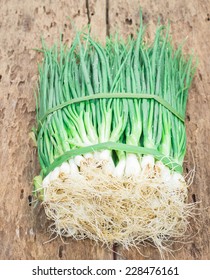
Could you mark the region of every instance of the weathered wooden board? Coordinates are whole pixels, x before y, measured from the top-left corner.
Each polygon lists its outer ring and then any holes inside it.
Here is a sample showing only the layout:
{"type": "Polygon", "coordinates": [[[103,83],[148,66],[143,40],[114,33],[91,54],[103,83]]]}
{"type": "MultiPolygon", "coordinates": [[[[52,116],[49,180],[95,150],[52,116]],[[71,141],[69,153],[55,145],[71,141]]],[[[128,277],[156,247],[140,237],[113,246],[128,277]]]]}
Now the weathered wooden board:
{"type": "Polygon", "coordinates": [[[210,136],[209,124],[210,120],[210,10],[210,2],[206,0],[139,1],[135,0],[76,0],[63,1],[53,0],[22,1],[14,0],[1,0],[0,21],[0,162],[0,259],[160,259],[160,253],[151,246],[140,248],[142,255],[136,250],[123,250],[117,246],[115,254],[88,240],[79,242],[69,239],[62,240],[58,238],[47,243],[50,238],[47,228],[49,224],[41,206],[35,207],[29,203],[32,187],[32,179],[39,171],[36,150],[28,136],[35,119],[35,104],[33,92],[36,88],[37,78],[37,62],[41,60],[41,55],[32,49],[41,46],[40,37],[43,36],[49,44],[60,38],[59,34],[63,33],[63,39],[66,43],[70,44],[75,32],[70,23],[68,16],[72,19],[78,29],[91,22],[91,30],[95,37],[104,42],[106,35],[118,31],[124,36],[132,33],[134,37],[139,24],[139,8],[142,7],[144,21],[148,26],[148,36],[153,37],[158,16],[164,24],[170,18],[171,26],[171,32],[175,43],[180,42],[187,37],[186,51],[193,49],[199,59],[199,65],[190,94],[188,105],[186,122],[188,139],[188,152],[186,157],[185,170],[191,170],[195,167],[195,177],[189,193],[189,201],[199,201],[199,208],[201,213],[199,217],[199,227],[196,222],[191,222],[192,230],[195,235],[188,244],[178,244],[173,248],[178,250],[166,257],[178,259],[210,259],[209,245],[210,227],[209,212],[210,188],[210,154],[209,150],[210,136]]]}

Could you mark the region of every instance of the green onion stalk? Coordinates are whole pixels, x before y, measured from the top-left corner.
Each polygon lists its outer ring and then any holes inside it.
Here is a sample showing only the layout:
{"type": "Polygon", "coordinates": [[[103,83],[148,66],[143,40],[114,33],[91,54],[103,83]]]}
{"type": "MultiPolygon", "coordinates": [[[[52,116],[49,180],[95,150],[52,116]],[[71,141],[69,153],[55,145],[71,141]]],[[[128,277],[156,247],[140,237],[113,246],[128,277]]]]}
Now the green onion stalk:
{"type": "Polygon", "coordinates": [[[37,96],[37,127],[35,133],[41,170],[41,174],[34,179],[34,193],[42,201],[47,215],[53,222],[52,229],[56,234],[80,239],[89,238],[103,243],[109,246],[114,243],[122,244],[124,247],[135,246],[146,240],[151,240],[160,250],[169,238],[178,238],[186,234],[191,206],[186,203],[188,186],[182,173],[182,167],[186,149],[186,134],[184,121],[188,94],[195,70],[192,55],[183,55],[182,46],[174,49],[169,32],[169,27],[158,25],[153,43],[148,43],[144,38],[145,28],[141,22],[136,38],[129,37],[125,43],[118,35],[107,38],[104,46],[91,37],[89,32],[78,32],[70,47],[66,46],[61,42],[48,49],[44,42],[42,51],[44,59],[39,68],[39,84],[37,96]]]}

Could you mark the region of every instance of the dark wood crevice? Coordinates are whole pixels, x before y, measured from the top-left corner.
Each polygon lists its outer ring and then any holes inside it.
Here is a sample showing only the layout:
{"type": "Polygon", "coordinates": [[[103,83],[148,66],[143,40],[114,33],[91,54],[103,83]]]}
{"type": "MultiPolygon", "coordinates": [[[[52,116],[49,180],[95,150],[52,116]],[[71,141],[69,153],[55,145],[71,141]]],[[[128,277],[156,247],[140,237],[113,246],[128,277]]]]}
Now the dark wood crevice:
{"type": "Polygon", "coordinates": [[[106,36],[109,36],[110,34],[110,29],[109,14],[109,0],[106,0],[106,36]]]}
{"type": "Polygon", "coordinates": [[[91,19],[89,5],[89,0],[86,0],[86,9],[87,13],[88,23],[89,25],[91,23],[91,19]]]}

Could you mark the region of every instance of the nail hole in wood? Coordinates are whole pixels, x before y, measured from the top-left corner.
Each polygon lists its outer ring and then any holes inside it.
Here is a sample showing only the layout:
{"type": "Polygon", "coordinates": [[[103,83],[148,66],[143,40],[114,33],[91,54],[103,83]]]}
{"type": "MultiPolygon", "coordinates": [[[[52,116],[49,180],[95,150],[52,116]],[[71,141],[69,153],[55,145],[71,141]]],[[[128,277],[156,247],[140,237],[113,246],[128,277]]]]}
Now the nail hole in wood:
{"type": "Polygon", "coordinates": [[[196,195],[194,194],[192,194],[192,199],[195,204],[196,201],[196,195]]]}
{"type": "Polygon", "coordinates": [[[29,206],[33,205],[32,204],[32,196],[30,194],[28,197],[29,206]]]}
{"type": "Polygon", "coordinates": [[[131,25],[132,25],[132,19],[126,18],[125,20],[126,24],[131,25]]]}
{"type": "Polygon", "coordinates": [[[199,77],[202,82],[202,77],[201,73],[199,73],[199,77]]]}
{"type": "Polygon", "coordinates": [[[23,199],[24,197],[24,189],[21,189],[20,195],[20,199],[23,199]]]}

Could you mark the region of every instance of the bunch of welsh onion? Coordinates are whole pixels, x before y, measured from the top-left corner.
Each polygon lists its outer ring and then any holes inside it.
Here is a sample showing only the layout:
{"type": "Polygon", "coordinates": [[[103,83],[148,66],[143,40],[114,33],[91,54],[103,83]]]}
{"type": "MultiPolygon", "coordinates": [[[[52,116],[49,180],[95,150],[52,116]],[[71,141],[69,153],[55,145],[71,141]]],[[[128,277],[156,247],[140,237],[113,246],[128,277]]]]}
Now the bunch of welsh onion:
{"type": "Polygon", "coordinates": [[[104,46],[92,39],[89,34],[78,33],[70,48],[61,44],[50,49],[43,45],[44,60],[39,69],[39,91],[37,97],[37,128],[36,135],[41,172],[41,176],[35,178],[35,192],[42,200],[47,216],[54,221],[53,229],[58,235],[71,236],[77,239],[90,238],[108,244],[116,242],[125,246],[135,245],[144,240],[151,239],[160,249],[163,240],[169,237],[180,237],[186,232],[191,207],[186,203],[187,193],[187,185],[182,175],[182,165],[186,149],[186,137],[184,121],[188,92],[194,72],[191,56],[185,57],[182,53],[182,46],[175,50],[171,43],[168,28],[161,26],[157,27],[154,43],[149,44],[144,41],[144,29],[142,24],[136,39],[128,38],[126,43],[117,36],[108,38],[104,46]]]}

